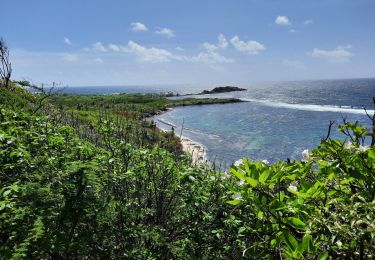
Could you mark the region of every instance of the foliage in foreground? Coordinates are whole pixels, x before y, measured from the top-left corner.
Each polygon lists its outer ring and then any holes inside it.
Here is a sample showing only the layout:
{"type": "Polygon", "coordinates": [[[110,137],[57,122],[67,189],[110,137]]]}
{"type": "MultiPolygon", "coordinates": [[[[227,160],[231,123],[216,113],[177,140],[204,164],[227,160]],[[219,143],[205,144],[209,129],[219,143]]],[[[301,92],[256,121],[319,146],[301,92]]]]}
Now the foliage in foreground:
{"type": "Polygon", "coordinates": [[[86,256],[109,258],[127,257],[132,258],[152,258],[186,256],[201,258],[206,255],[221,257],[223,253],[221,240],[225,241],[230,238],[211,237],[205,230],[214,230],[216,226],[221,226],[229,207],[223,200],[224,184],[217,172],[202,167],[192,168],[188,165],[175,161],[171,153],[159,148],[147,149],[135,148],[124,142],[118,143],[112,151],[97,147],[78,138],[72,127],[51,125],[45,117],[13,112],[2,109],[0,115],[0,181],[2,185],[0,192],[0,254],[6,258],[80,258],[86,256]],[[208,242],[210,246],[206,246],[203,241],[208,242]]]}
{"type": "MultiPolygon", "coordinates": [[[[41,258],[116,258],[157,259],[161,258],[204,259],[274,258],[282,259],[370,258],[374,256],[374,236],[375,232],[374,193],[375,152],[373,147],[365,145],[366,129],[355,124],[347,123],[340,128],[351,140],[347,142],[328,139],[305,157],[305,161],[281,162],[271,165],[261,162],[252,162],[247,159],[230,168],[230,174],[213,170],[209,165],[192,166],[183,155],[177,155],[157,141],[152,145],[125,137],[133,132],[118,133],[119,125],[113,124],[116,119],[110,115],[104,120],[57,120],[53,112],[46,116],[35,113],[39,105],[38,98],[18,89],[0,95],[5,102],[10,99],[9,105],[0,106],[0,254],[4,259],[41,258]],[[79,133],[88,122],[94,125],[93,134],[86,137],[79,133]]],[[[143,126],[141,122],[137,129],[141,132],[143,126]]],[[[133,117],[130,122],[137,122],[133,117]]]]}
{"type": "Polygon", "coordinates": [[[374,257],[375,249],[375,181],[375,152],[374,147],[364,146],[367,133],[365,128],[351,123],[347,123],[339,128],[352,139],[351,141],[325,140],[315,149],[310,154],[305,151],[305,160],[301,162],[297,161],[290,163],[281,162],[271,165],[260,162],[250,162],[247,158],[231,168],[231,172],[241,183],[238,188],[234,190],[234,199],[227,202],[236,206],[243,212],[240,216],[242,236],[258,238],[249,243],[244,255],[249,257],[259,254],[264,257],[272,255],[276,258],[312,258],[325,259],[329,256],[334,258],[359,259],[374,257]]]}

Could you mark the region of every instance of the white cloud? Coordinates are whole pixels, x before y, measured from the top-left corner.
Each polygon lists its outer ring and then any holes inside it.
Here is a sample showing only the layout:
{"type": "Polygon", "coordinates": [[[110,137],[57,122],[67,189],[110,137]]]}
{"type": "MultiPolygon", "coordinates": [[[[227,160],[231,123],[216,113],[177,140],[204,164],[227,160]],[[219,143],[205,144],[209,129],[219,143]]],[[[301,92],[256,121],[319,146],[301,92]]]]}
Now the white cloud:
{"type": "Polygon", "coordinates": [[[92,43],[91,47],[89,47],[83,48],[84,51],[89,52],[107,52],[107,48],[100,42],[97,42],[93,44],[92,43]]]}
{"type": "Polygon", "coordinates": [[[324,50],[316,48],[314,48],[312,52],[308,54],[315,58],[321,58],[325,59],[329,62],[345,62],[349,60],[353,55],[353,53],[349,51],[352,47],[351,45],[347,45],[345,46],[339,46],[332,50],[324,50]]]}
{"type": "Polygon", "coordinates": [[[65,37],[64,38],[64,43],[68,45],[73,45],[69,38],[65,37]]]}
{"type": "Polygon", "coordinates": [[[114,52],[123,52],[131,54],[136,56],[137,61],[153,63],[168,62],[172,60],[181,60],[185,59],[182,56],[176,55],[169,51],[165,49],[152,47],[148,48],[137,43],[133,41],[129,41],[128,44],[123,46],[114,44],[112,43],[108,45],[108,49],[114,52]]]}
{"type": "Polygon", "coordinates": [[[202,44],[202,47],[208,51],[214,51],[218,49],[218,48],[215,44],[211,44],[206,42],[202,44]]]}
{"type": "MultiPolygon", "coordinates": [[[[174,61],[199,62],[208,64],[221,63],[227,63],[235,61],[218,53],[218,50],[226,49],[228,45],[228,42],[223,34],[218,35],[218,40],[216,44],[205,43],[202,45],[205,50],[195,55],[188,56],[174,53],[170,50],[165,49],[161,48],[151,47],[147,47],[135,42],[130,40],[126,45],[121,45],[110,43],[105,47],[101,42],[97,42],[93,44],[88,48],[84,48],[85,51],[94,53],[97,52],[108,52],[106,51],[116,52],[127,53],[135,56],[137,61],[141,62],[154,63],[158,63],[174,61]]],[[[174,51],[183,51],[184,49],[180,47],[176,47],[174,51]]],[[[103,62],[100,58],[96,58],[95,62],[101,63],[103,62]]]]}
{"type": "Polygon", "coordinates": [[[291,29],[287,32],[291,33],[295,33],[298,32],[294,29],[291,29]]]}
{"type": "Polygon", "coordinates": [[[62,60],[70,62],[75,62],[79,60],[78,56],[73,54],[68,53],[64,53],[60,55],[62,59],[62,60]]]}
{"type": "Polygon", "coordinates": [[[107,50],[103,45],[101,42],[97,42],[93,44],[92,45],[92,50],[96,52],[106,52],[107,50]]]}
{"type": "Polygon", "coordinates": [[[208,51],[214,51],[220,49],[226,49],[226,48],[228,45],[228,43],[224,35],[222,34],[220,34],[217,39],[218,39],[218,42],[215,44],[208,43],[206,42],[202,44],[202,47],[208,51]]]}
{"type": "Polygon", "coordinates": [[[234,62],[234,60],[230,58],[226,58],[226,57],[218,53],[219,50],[223,50],[227,48],[228,44],[227,40],[223,34],[219,34],[217,38],[217,43],[214,44],[206,42],[202,44],[202,47],[206,50],[203,52],[201,52],[194,56],[190,58],[190,61],[197,62],[205,63],[208,64],[225,63],[229,63],[234,62]]]}
{"type": "Polygon", "coordinates": [[[259,52],[264,50],[266,49],[265,46],[260,43],[256,41],[250,41],[244,42],[246,41],[241,41],[239,37],[238,36],[234,36],[230,41],[232,45],[233,45],[235,49],[241,52],[245,52],[249,54],[254,55],[259,54],[259,52]]]}
{"type": "Polygon", "coordinates": [[[109,49],[113,51],[118,52],[121,50],[120,46],[119,46],[115,44],[109,44],[108,46],[108,50],[109,49]]]}
{"type": "Polygon", "coordinates": [[[218,42],[217,46],[222,49],[225,49],[228,45],[228,43],[224,35],[222,34],[221,33],[218,37],[218,42]]]}
{"type": "Polygon", "coordinates": [[[168,38],[172,38],[176,36],[175,35],[173,31],[174,30],[172,30],[168,28],[162,28],[154,32],[157,34],[164,36],[168,38]]]}
{"type": "Polygon", "coordinates": [[[155,63],[164,62],[168,62],[174,59],[175,60],[181,60],[180,56],[173,55],[170,51],[163,49],[151,47],[152,48],[147,48],[135,42],[131,41],[129,41],[127,46],[122,50],[124,51],[133,54],[136,56],[138,61],[145,62],[155,63]]]}
{"type": "Polygon", "coordinates": [[[131,29],[134,31],[148,31],[148,28],[143,24],[139,22],[135,22],[131,23],[131,29]]]}
{"type": "MultiPolygon", "coordinates": [[[[137,61],[141,62],[156,63],[169,62],[174,60],[178,61],[195,62],[199,62],[209,64],[222,63],[226,63],[233,62],[234,60],[223,56],[213,50],[206,50],[205,52],[201,52],[194,56],[187,56],[175,54],[168,50],[160,48],[150,47],[149,48],[141,45],[133,41],[129,41],[127,45],[123,46],[114,44],[109,44],[108,49],[115,52],[123,52],[131,54],[135,56],[137,61]]],[[[177,47],[176,50],[182,51],[184,49],[177,47]]]]}
{"type": "Polygon", "coordinates": [[[308,20],[306,20],[302,23],[305,25],[309,25],[313,23],[314,22],[310,19],[308,20]]]}
{"type": "Polygon", "coordinates": [[[281,26],[289,25],[291,24],[288,17],[286,16],[280,16],[280,15],[276,17],[275,22],[278,25],[283,25],[281,26]]]}
{"type": "Polygon", "coordinates": [[[95,58],[94,61],[96,63],[104,63],[104,61],[100,58],[95,58]]]}

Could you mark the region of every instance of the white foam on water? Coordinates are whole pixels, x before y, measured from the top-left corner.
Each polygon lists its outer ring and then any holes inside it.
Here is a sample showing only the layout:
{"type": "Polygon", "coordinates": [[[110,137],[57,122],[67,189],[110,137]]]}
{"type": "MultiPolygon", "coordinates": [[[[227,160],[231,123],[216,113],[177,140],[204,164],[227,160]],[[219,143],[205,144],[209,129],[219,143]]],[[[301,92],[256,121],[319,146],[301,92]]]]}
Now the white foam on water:
{"type": "MultiPolygon", "coordinates": [[[[346,113],[355,114],[361,114],[366,115],[366,111],[362,108],[353,108],[349,106],[338,106],[326,105],[304,104],[295,104],[276,102],[266,100],[262,101],[262,100],[249,99],[241,98],[241,100],[260,104],[267,106],[274,107],[278,107],[292,109],[309,111],[326,112],[346,113]]],[[[374,114],[375,110],[367,110],[367,113],[371,115],[374,114]]]]}
{"type": "Polygon", "coordinates": [[[176,128],[179,126],[177,126],[171,122],[168,121],[163,119],[157,118],[156,120],[164,124],[172,127],[176,128]]]}

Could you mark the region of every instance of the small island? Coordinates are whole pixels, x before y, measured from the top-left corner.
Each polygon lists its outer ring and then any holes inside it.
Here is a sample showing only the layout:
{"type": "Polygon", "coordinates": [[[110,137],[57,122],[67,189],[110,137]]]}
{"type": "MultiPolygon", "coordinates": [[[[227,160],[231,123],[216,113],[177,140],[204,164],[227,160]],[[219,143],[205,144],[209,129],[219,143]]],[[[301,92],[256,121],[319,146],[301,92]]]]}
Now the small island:
{"type": "Polygon", "coordinates": [[[237,87],[233,86],[226,86],[222,87],[215,87],[214,89],[210,90],[204,90],[200,93],[198,94],[213,94],[224,93],[238,91],[246,91],[247,89],[237,87]]]}

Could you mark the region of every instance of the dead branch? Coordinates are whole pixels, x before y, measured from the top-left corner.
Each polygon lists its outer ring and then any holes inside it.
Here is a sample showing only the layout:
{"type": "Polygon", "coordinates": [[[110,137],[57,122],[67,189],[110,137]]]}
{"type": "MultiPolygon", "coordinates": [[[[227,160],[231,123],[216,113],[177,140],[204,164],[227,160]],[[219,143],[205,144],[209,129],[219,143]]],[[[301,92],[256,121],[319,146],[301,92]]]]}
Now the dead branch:
{"type": "Polygon", "coordinates": [[[3,87],[8,88],[11,76],[12,71],[11,64],[9,56],[9,51],[4,39],[2,38],[0,38],[0,86],[5,86],[3,87]]]}

